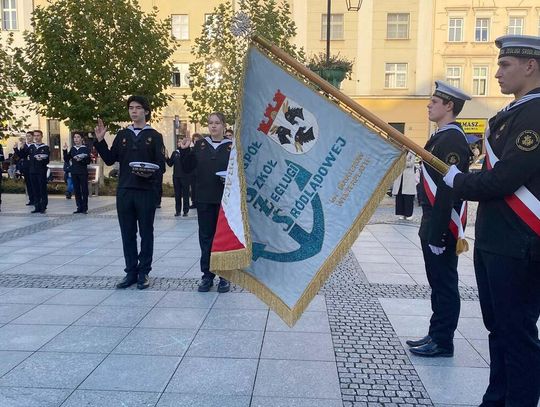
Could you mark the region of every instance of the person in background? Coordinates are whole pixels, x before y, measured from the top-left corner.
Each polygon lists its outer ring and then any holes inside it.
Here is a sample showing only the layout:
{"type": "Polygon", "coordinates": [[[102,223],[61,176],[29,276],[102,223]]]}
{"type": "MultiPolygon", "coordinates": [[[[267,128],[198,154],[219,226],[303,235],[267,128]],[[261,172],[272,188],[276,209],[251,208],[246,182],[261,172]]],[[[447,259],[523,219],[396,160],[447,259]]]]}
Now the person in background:
{"type": "MultiPolygon", "coordinates": [[[[195,171],[196,180],[196,189],[199,235],[199,240],[201,251],[200,267],[203,274],[201,281],[198,287],[198,292],[208,292],[213,285],[215,274],[210,271],[210,259],[212,243],[216,230],[219,210],[224,189],[224,182],[216,173],[227,169],[230,153],[232,146],[232,141],[224,137],[226,125],[225,116],[220,111],[209,114],[208,121],[208,127],[210,135],[196,142],[193,148],[190,148],[191,140],[187,137],[182,140],[180,144],[183,169],[187,172],[195,171]]],[[[217,292],[224,293],[230,291],[230,284],[228,280],[220,277],[217,292]]]]}
{"type": "Polygon", "coordinates": [[[68,144],[64,144],[63,154],[64,162],[69,164],[71,161],[71,175],[76,203],[76,211],[72,212],[75,214],[86,214],[88,210],[88,197],[89,193],[88,186],[88,165],[91,159],[90,155],[90,151],[87,146],[83,144],[83,136],[79,133],[73,133],[73,147],[68,151],[68,144]]]}
{"type": "Polygon", "coordinates": [[[5,159],[4,156],[3,146],[0,143],[0,211],[1,209],[1,205],[2,201],[1,197],[2,193],[2,181],[3,177],[2,175],[3,169],[3,165],[2,165],[5,159]]]}
{"type": "Polygon", "coordinates": [[[234,132],[233,129],[229,128],[225,131],[225,138],[230,139],[228,140],[232,140],[234,136],[234,132]]]}
{"type": "Polygon", "coordinates": [[[166,161],[169,166],[173,168],[173,183],[175,195],[175,216],[180,216],[181,212],[184,217],[188,216],[190,206],[189,203],[189,195],[190,181],[192,177],[191,174],[186,174],[182,168],[181,147],[181,139],[178,139],[177,144],[177,148],[166,161]]]}
{"type": "Polygon", "coordinates": [[[30,159],[29,173],[31,180],[31,184],[33,191],[35,209],[30,213],[45,213],[48,205],[47,176],[48,165],[50,158],[50,150],[48,145],[42,143],[43,133],[41,130],[33,130],[34,140],[34,144],[29,147],[28,152],[30,159]]]}
{"type": "Polygon", "coordinates": [[[408,151],[406,158],[406,166],[403,172],[394,182],[392,190],[392,193],[395,197],[395,214],[401,219],[411,220],[414,208],[414,198],[416,194],[416,180],[414,163],[415,165],[415,155],[408,151]]]}
{"type": "Polygon", "coordinates": [[[66,199],[72,199],[73,189],[72,172],[71,174],[72,167],[71,162],[69,159],[68,161],[64,161],[63,165],[64,177],[64,181],[66,184],[66,190],[65,195],[66,199]]]}
{"type": "Polygon", "coordinates": [[[27,132],[24,139],[19,140],[19,144],[14,146],[14,150],[15,154],[19,157],[20,162],[20,166],[21,172],[24,178],[26,193],[29,199],[25,206],[30,206],[35,205],[34,198],[34,192],[31,184],[30,169],[30,147],[33,146],[34,142],[33,132],[27,132]]]}

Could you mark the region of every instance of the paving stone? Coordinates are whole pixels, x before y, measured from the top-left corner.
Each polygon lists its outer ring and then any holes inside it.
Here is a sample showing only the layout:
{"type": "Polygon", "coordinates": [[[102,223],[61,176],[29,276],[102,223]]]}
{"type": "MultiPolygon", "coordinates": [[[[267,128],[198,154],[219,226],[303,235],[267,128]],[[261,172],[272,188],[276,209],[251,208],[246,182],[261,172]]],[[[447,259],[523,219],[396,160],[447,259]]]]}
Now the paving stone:
{"type": "Polygon", "coordinates": [[[215,329],[238,330],[264,330],[266,323],[268,314],[268,310],[226,309],[213,308],[209,313],[204,322],[202,329],[215,329]]]}
{"type": "Polygon", "coordinates": [[[103,391],[77,390],[62,404],[62,407],[110,407],[114,406],[131,407],[153,407],[155,406],[160,394],[157,392],[137,392],[131,391],[127,392],[117,391],[103,391]]]}
{"type": "Polygon", "coordinates": [[[292,328],[288,327],[272,310],[269,314],[266,330],[271,331],[298,332],[309,332],[330,333],[330,328],[326,312],[304,312],[301,317],[292,328]]]}
{"type": "Polygon", "coordinates": [[[181,292],[169,292],[157,303],[156,307],[165,307],[188,308],[210,308],[214,303],[218,295],[217,293],[181,292]]]}
{"type": "Polygon", "coordinates": [[[64,325],[68,325],[74,322],[93,308],[85,305],[47,305],[43,304],[35,307],[23,315],[12,321],[13,324],[37,324],[64,325]]]}
{"type": "Polygon", "coordinates": [[[41,349],[42,351],[61,352],[94,353],[110,353],[130,331],[130,328],[109,327],[89,326],[70,326],[54,338],[41,349]]]}
{"type": "Polygon", "coordinates": [[[33,304],[0,304],[0,323],[7,323],[15,319],[24,314],[36,306],[33,304]]]}
{"type": "Polygon", "coordinates": [[[331,335],[324,333],[286,332],[266,332],[262,349],[261,358],[270,359],[301,360],[335,361],[335,358],[331,335]]]}
{"type": "Polygon", "coordinates": [[[113,351],[114,354],[151,355],[174,356],[183,356],[195,335],[195,330],[185,329],[174,329],[136,328],[131,331],[113,351]]]}
{"type": "Polygon", "coordinates": [[[6,374],[0,380],[0,386],[15,387],[22,387],[63,388],[72,389],[76,388],[79,384],[103,359],[106,355],[47,352],[36,352],[6,374]]]}
{"type": "Polygon", "coordinates": [[[207,314],[209,310],[202,308],[153,308],[138,325],[138,327],[145,328],[174,328],[195,329],[199,328],[207,314]]]}
{"type": "Polygon", "coordinates": [[[113,293],[113,291],[104,290],[76,289],[63,290],[63,291],[46,301],[45,304],[54,304],[77,305],[97,305],[99,304],[113,293]]]}
{"type": "Polygon", "coordinates": [[[257,359],[261,352],[261,348],[263,341],[263,331],[239,331],[217,330],[200,330],[191,344],[186,356],[195,357],[210,357],[215,356],[227,358],[252,358],[257,359]]]}
{"type": "Polygon", "coordinates": [[[257,368],[258,359],[205,358],[197,358],[185,357],[178,368],[166,389],[165,392],[182,393],[206,394],[208,389],[212,389],[213,395],[224,395],[247,396],[251,394],[257,368]]]}
{"type": "Polygon", "coordinates": [[[60,292],[60,290],[54,289],[28,288],[15,288],[0,296],[0,303],[8,304],[8,303],[31,304],[40,304],[45,301],[52,297],[60,292]]]}
{"type": "Polygon", "coordinates": [[[72,390],[35,388],[21,387],[17,388],[11,387],[6,387],[4,388],[0,388],[0,405],[7,407],[58,407],[66,398],[72,390]]]}
{"type": "Polygon", "coordinates": [[[151,308],[147,307],[125,307],[103,306],[96,306],[74,323],[74,325],[91,326],[129,327],[134,327],[147,315],[151,308]]]}
{"type": "Polygon", "coordinates": [[[253,397],[251,407],[342,407],[343,405],[341,399],[324,399],[302,398],[289,398],[267,397],[253,397]]]}
{"type": "Polygon", "coordinates": [[[94,390],[117,390],[130,391],[134,389],[147,392],[161,392],[171,377],[180,360],[180,357],[160,356],[126,355],[109,355],[90,375],[79,387],[79,389],[94,390]]]}
{"type": "Polygon", "coordinates": [[[180,406],[185,407],[250,407],[250,396],[234,396],[220,395],[198,394],[194,395],[190,394],[164,393],[156,407],[176,407],[180,406]]]}
{"type": "Polygon", "coordinates": [[[20,363],[25,359],[32,354],[31,352],[13,351],[0,351],[0,376],[2,376],[20,363]]]}
{"type": "Polygon", "coordinates": [[[52,325],[18,325],[8,324],[0,327],[0,350],[21,351],[36,351],[66,328],[66,326],[52,325]]]}

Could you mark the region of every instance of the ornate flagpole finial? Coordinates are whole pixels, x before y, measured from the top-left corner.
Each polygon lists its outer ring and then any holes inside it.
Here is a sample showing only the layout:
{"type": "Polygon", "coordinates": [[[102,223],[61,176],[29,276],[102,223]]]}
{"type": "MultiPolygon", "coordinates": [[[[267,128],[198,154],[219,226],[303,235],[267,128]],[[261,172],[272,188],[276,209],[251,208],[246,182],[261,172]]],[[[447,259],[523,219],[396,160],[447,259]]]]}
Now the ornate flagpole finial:
{"type": "Polygon", "coordinates": [[[231,25],[231,32],[236,36],[243,36],[247,37],[252,35],[253,27],[250,18],[245,12],[239,12],[233,17],[233,21],[231,25]]]}

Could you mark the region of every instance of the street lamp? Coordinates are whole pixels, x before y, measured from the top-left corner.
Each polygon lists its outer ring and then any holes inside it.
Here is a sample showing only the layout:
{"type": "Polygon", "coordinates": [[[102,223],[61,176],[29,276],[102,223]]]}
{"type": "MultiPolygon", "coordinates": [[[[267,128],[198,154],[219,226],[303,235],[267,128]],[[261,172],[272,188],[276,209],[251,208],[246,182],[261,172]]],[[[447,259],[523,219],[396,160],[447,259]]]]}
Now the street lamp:
{"type": "MultiPolygon", "coordinates": [[[[331,0],[327,0],[327,21],[326,44],[326,61],[328,65],[330,56],[330,36],[331,14],[331,0]]],[[[363,0],[346,0],[347,10],[350,11],[359,11],[361,7],[363,0]]]]}
{"type": "Polygon", "coordinates": [[[348,11],[359,11],[361,7],[362,3],[363,0],[354,1],[350,0],[346,0],[347,6],[348,11]]]}

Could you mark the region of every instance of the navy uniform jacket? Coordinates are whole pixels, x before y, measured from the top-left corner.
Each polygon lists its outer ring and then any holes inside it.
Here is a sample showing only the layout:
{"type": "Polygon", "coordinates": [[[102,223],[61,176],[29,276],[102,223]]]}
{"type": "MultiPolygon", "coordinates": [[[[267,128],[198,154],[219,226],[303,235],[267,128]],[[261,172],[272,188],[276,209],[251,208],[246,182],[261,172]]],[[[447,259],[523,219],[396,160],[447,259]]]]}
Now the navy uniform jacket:
{"type": "Polygon", "coordinates": [[[29,144],[25,143],[22,149],[17,148],[19,147],[14,147],[14,151],[20,159],[21,163],[21,170],[24,174],[29,172],[30,166],[30,154],[31,146],[33,146],[33,144],[29,144]]]}
{"type": "Polygon", "coordinates": [[[196,178],[195,185],[197,202],[219,204],[221,200],[224,188],[224,184],[222,180],[216,173],[227,169],[232,144],[231,140],[225,139],[218,143],[214,143],[210,137],[206,137],[196,142],[194,147],[190,150],[186,149],[181,151],[182,159],[182,164],[184,171],[188,173],[192,171],[196,168],[195,174],[196,178]]]}
{"type": "MultiPolygon", "coordinates": [[[[452,189],[447,186],[442,179],[442,175],[429,166],[424,166],[437,186],[437,192],[433,208],[426,195],[423,182],[423,174],[417,188],[419,202],[422,207],[423,213],[419,232],[419,236],[430,244],[439,247],[444,247],[448,244],[451,233],[449,229],[452,207],[459,213],[463,201],[455,198],[452,189]]],[[[462,172],[468,172],[471,151],[463,134],[454,128],[435,133],[428,141],[424,148],[449,165],[455,164],[462,172]]],[[[449,124],[460,126],[456,121],[449,124]]],[[[452,240],[455,241],[452,235],[452,240]]]]}
{"type": "Polygon", "coordinates": [[[191,174],[186,173],[183,168],[182,163],[182,158],[181,151],[178,149],[172,153],[171,157],[166,160],[167,164],[171,167],[173,167],[173,178],[191,179],[191,174]]]}
{"type": "MultiPolygon", "coordinates": [[[[512,194],[524,184],[536,198],[540,200],[540,98],[528,102],[508,111],[501,111],[489,121],[490,131],[489,142],[500,161],[491,170],[487,170],[485,161],[481,172],[470,174],[458,174],[454,180],[454,188],[457,194],[466,199],[479,202],[475,230],[476,234],[475,247],[482,250],[521,259],[527,258],[540,262],[540,237],[523,221],[512,210],[505,201],[504,197],[512,194]]],[[[540,94],[539,87],[528,94],[540,94]]]]}
{"type": "Polygon", "coordinates": [[[48,145],[42,143],[38,145],[34,143],[35,144],[30,145],[29,150],[30,163],[29,164],[29,174],[46,174],[47,170],[47,165],[50,160],[50,150],[48,145]],[[47,157],[41,160],[37,160],[36,155],[43,154],[47,156],[47,157]]]}
{"type": "Polygon", "coordinates": [[[163,138],[161,134],[151,127],[147,125],[137,136],[130,128],[120,130],[117,134],[110,149],[104,139],[94,144],[99,154],[107,165],[112,165],[118,161],[120,165],[119,173],[118,189],[135,189],[148,190],[152,189],[155,182],[154,177],[147,178],[141,177],[132,173],[129,163],[135,161],[150,162],[159,165],[162,170],[165,165],[164,149],[163,138]]]}
{"type": "Polygon", "coordinates": [[[82,145],[78,147],[74,146],[69,150],[63,150],[63,156],[64,162],[69,162],[71,159],[71,174],[88,174],[88,170],[87,167],[90,162],[90,151],[86,145],[82,145]],[[87,154],[87,156],[79,161],[73,158],[75,156],[79,154],[87,154]]]}

